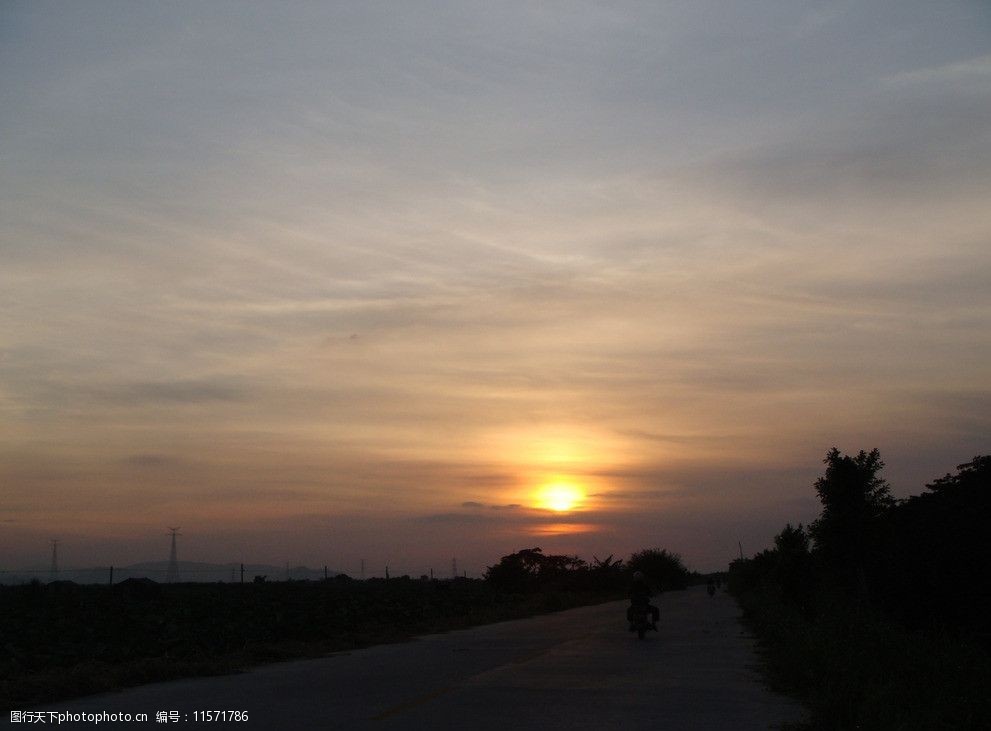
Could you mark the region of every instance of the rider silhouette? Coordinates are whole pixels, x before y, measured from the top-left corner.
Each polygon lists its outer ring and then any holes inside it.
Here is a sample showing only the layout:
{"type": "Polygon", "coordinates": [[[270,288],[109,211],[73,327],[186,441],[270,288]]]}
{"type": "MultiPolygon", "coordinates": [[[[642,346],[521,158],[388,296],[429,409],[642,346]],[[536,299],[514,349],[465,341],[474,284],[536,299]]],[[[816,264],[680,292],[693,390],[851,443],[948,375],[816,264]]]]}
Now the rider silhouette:
{"type": "Polygon", "coordinates": [[[635,571],[633,575],[633,581],[630,588],[630,593],[631,605],[628,609],[627,614],[632,629],[634,609],[638,607],[644,607],[650,612],[652,620],[652,629],[657,630],[656,624],[659,618],[659,609],[650,603],[650,599],[653,593],[643,573],[639,571],[635,571]]]}

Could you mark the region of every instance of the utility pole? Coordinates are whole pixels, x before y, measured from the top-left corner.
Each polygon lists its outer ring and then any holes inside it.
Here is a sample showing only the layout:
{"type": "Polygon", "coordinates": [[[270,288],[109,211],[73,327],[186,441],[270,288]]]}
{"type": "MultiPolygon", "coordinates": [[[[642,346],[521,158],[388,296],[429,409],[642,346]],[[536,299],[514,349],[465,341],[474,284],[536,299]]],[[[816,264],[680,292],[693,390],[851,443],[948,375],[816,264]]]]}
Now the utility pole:
{"type": "Polygon", "coordinates": [[[58,576],[58,570],[57,547],[59,540],[57,539],[51,539],[52,554],[51,557],[50,572],[49,581],[52,582],[57,580],[58,576]]]}
{"type": "Polygon", "coordinates": [[[458,572],[457,561],[456,557],[452,557],[452,579],[458,578],[458,572]]]}
{"type": "Polygon", "coordinates": [[[738,541],[739,553],[739,557],[741,561],[744,560],[744,556],[742,548],[742,542],[738,541]]]}
{"type": "Polygon", "coordinates": [[[179,579],[176,538],[180,527],[169,527],[171,534],[171,546],[169,563],[166,576],[166,583],[177,583],[179,579]]]}
{"type": "Polygon", "coordinates": [[[242,586],[244,583],[244,566],[243,561],[240,565],[240,582],[242,586]]]}
{"type": "Polygon", "coordinates": [[[113,579],[114,567],[111,565],[109,568],[109,585],[113,586],[113,579]]]}

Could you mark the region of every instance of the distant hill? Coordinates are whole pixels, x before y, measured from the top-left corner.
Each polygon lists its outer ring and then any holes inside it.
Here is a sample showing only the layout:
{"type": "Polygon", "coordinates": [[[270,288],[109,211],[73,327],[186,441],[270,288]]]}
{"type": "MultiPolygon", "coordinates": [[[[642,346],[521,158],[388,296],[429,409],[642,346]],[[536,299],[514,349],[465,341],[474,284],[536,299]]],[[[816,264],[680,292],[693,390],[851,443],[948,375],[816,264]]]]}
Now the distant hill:
{"type": "MultiPolygon", "coordinates": [[[[241,581],[240,563],[215,564],[198,562],[181,561],[177,564],[179,582],[215,583],[219,582],[236,583],[241,581]]],[[[304,580],[321,580],[325,577],[323,569],[313,569],[303,566],[290,567],[261,564],[244,564],[244,582],[252,582],[255,576],[264,576],[269,581],[304,580]]],[[[169,561],[151,561],[113,568],[113,582],[117,583],[129,578],[146,578],[165,583],[168,571],[169,561]]],[[[60,570],[56,578],[60,581],[71,581],[82,584],[104,584],[110,582],[110,567],[92,567],[94,568],[60,570]]],[[[27,570],[0,572],[0,584],[22,584],[37,579],[45,584],[51,579],[49,571],[27,570]]],[[[332,577],[342,572],[328,570],[327,576],[332,577]]]]}

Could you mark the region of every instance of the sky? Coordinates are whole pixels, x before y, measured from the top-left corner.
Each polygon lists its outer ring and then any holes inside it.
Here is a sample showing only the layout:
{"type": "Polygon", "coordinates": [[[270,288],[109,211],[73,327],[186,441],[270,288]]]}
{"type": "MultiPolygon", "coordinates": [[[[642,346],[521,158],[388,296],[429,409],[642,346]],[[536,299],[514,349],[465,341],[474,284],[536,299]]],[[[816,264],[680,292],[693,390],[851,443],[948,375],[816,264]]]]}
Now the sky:
{"type": "Polygon", "coordinates": [[[63,567],[167,559],[169,526],[181,526],[180,559],[308,564],[356,574],[363,558],[369,574],[449,572],[452,558],[471,576],[521,547],[600,558],[657,546],[680,554],[690,568],[708,572],[767,547],[786,522],[809,522],[819,513],[813,485],[828,449],[880,449],[894,495],[904,497],[990,447],[991,388],[991,6],[983,2],[575,2],[172,2],[0,3],[0,568],[46,567],[56,537],[63,567]]]}

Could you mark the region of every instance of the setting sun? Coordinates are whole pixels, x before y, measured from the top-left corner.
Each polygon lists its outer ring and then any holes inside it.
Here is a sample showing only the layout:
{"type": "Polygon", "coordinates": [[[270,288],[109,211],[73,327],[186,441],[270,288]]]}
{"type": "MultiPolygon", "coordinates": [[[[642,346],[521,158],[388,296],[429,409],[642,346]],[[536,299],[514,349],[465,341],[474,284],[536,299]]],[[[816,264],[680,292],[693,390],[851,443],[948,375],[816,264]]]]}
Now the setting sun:
{"type": "Polygon", "coordinates": [[[585,497],[583,490],[572,483],[566,482],[555,482],[546,485],[538,492],[538,499],[540,506],[557,512],[564,512],[574,509],[585,497]]]}

